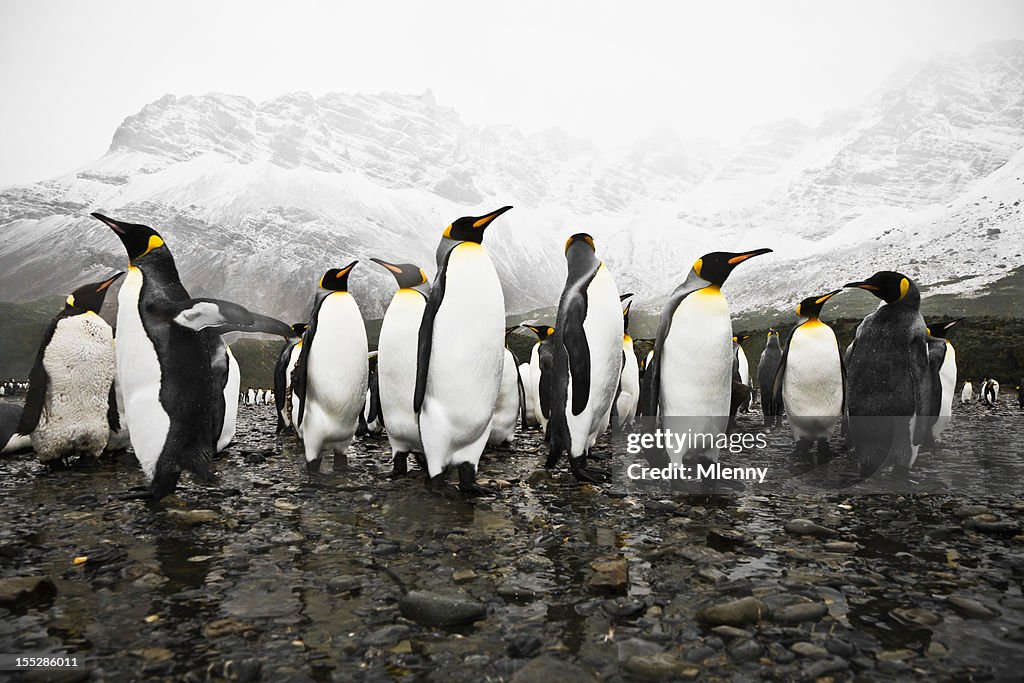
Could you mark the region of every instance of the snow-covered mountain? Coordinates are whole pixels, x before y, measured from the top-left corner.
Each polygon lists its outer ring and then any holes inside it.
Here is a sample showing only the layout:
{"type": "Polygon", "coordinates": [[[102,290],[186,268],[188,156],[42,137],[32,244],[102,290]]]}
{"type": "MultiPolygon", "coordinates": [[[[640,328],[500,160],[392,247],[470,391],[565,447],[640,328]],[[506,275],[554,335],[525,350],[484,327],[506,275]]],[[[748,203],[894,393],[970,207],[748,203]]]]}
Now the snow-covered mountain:
{"type": "MultiPolygon", "coordinates": [[[[609,152],[555,129],[527,136],[509,126],[472,127],[431,96],[331,94],[318,98],[298,92],[260,103],[231,95],[164,96],[123,121],[104,157],[74,172],[48,181],[0,189],[0,300],[25,300],[65,291],[125,261],[115,235],[87,215],[93,210],[151,225],[162,232],[192,293],[228,298],[289,320],[304,319],[314,284],[324,269],[371,256],[420,263],[433,273],[433,254],[442,228],[458,216],[481,214],[508,203],[516,207],[489,230],[486,242],[499,268],[509,312],[556,305],[564,277],[563,244],[569,233],[590,231],[623,290],[638,292],[637,307],[655,308],[703,251],[772,247],[776,253],[744,265],[727,287],[734,311],[789,308],[793,301],[883,268],[902,270],[937,291],[971,293],[1020,264],[1024,245],[1024,41],[984,44],[969,55],[944,54],[887,82],[857,107],[830,114],[816,128],[794,121],[773,122],[751,131],[734,150],[661,129],[627,148],[609,152]]],[[[367,317],[379,317],[394,286],[390,275],[367,260],[353,273],[352,287],[367,317]]]]}

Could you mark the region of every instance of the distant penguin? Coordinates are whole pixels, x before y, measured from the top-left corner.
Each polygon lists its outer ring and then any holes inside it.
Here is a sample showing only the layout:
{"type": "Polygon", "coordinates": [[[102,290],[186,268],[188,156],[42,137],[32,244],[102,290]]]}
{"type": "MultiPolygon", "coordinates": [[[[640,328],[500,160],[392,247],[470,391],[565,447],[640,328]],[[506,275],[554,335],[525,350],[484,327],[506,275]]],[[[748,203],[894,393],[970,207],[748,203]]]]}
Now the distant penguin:
{"type": "MultiPolygon", "coordinates": [[[[490,426],[490,433],[487,441],[488,445],[495,446],[507,445],[512,443],[523,408],[520,402],[520,396],[523,389],[519,376],[516,360],[510,349],[506,346],[504,350],[504,357],[501,384],[490,426]]],[[[519,326],[513,326],[505,329],[506,341],[509,334],[516,330],[519,326]]]]}
{"type": "Polygon", "coordinates": [[[236,359],[228,346],[220,336],[213,336],[211,340],[212,349],[211,356],[211,366],[214,376],[214,383],[215,387],[219,386],[223,401],[216,405],[215,424],[220,423],[220,428],[216,448],[218,453],[224,450],[232,441],[235,433],[237,418],[238,402],[237,398],[240,381],[240,369],[236,359]]]}
{"type": "Polygon", "coordinates": [[[910,278],[894,271],[880,271],[864,281],[848,283],[843,287],[866,289],[884,302],[876,311],[866,316],[857,328],[847,367],[847,398],[848,440],[857,452],[862,476],[868,476],[891,462],[895,476],[906,476],[930,430],[933,415],[937,415],[941,388],[930,380],[925,324],[920,312],[921,297],[918,287],[910,278]]]}
{"type": "Polygon", "coordinates": [[[538,339],[531,349],[529,384],[526,388],[527,393],[532,396],[532,400],[536,413],[538,425],[546,436],[549,416],[546,412],[547,408],[541,394],[541,382],[544,368],[550,366],[553,335],[555,331],[554,327],[544,325],[540,326],[526,324],[522,325],[534,332],[538,339]]]}
{"type": "MultiPolygon", "coordinates": [[[[733,336],[728,304],[720,289],[735,267],[751,258],[771,252],[768,248],[742,253],[715,252],[704,255],[695,262],[687,278],[671,295],[662,312],[653,355],[647,367],[641,389],[641,410],[644,415],[676,418],[674,428],[691,429],[696,433],[724,434],[727,428],[732,394],[733,336]]],[[[670,455],[673,462],[679,464],[684,460],[717,460],[717,449],[705,443],[689,445],[670,455]]]]}
{"type": "Polygon", "coordinates": [[[994,379],[987,379],[982,383],[981,394],[982,401],[988,406],[993,406],[998,400],[999,389],[1000,387],[998,381],[994,379]]]}
{"type": "Polygon", "coordinates": [[[417,416],[413,408],[416,385],[418,334],[430,289],[426,273],[418,266],[408,263],[396,264],[373,258],[374,262],[386,269],[395,277],[398,287],[389,304],[381,325],[378,346],[377,378],[381,410],[392,452],[393,468],[390,476],[394,478],[406,475],[408,471],[408,455],[413,453],[421,467],[425,470],[417,416]]]}
{"type": "Polygon", "coordinates": [[[960,396],[960,403],[968,403],[973,401],[973,386],[971,381],[969,380],[964,382],[960,396]]]}
{"type": "Polygon", "coordinates": [[[941,387],[941,394],[938,414],[931,428],[931,442],[937,442],[950,422],[957,378],[957,366],[955,349],[946,337],[950,329],[963,318],[949,321],[937,321],[926,326],[931,382],[936,383],[941,387]]]}
{"type": "Polygon", "coordinates": [[[504,330],[505,312],[503,292],[493,263],[482,243],[486,228],[496,219],[511,208],[507,206],[483,216],[459,218],[446,228],[437,250],[437,272],[427,302],[418,335],[417,378],[413,405],[419,417],[420,433],[431,485],[443,485],[445,472],[450,465],[458,469],[460,490],[466,495],[493,494],[492,490],[476,484],[477,467],[489,433],[489,428],[500,388],[504,363],[504,330]]]}
{"type": "Polygon", "coordinates": [[[31,436],[18,433],[18,426],[22,413],[22,407],[10,402],[0,402],[0,454],[10,454],[32,449],[31,436]]]}
{"type": "Polygon", "coordinates": [[[790,333],[770,390],[771,394],[781,396],[799,453],[806,453],[816,441],[819,455],[825,455],[830,451],[828,441],[843,413],[845,390],[845,377],[841,350],[835,332],[819,318],[823,305],[842,290],[836,290],[822,295],[805,298],[795,308],[800,320],[790,333]]]}
{"type": "Polygon", "coordinates": [[[102,453],[107,443],[112,426],[109,422],[115,372],[115,354],[112,329],[99,315],[108,289],[123,273],[118,273],[108,279],[78,288],[67,299],[63,310],[50,323],[45,332],[29,377],[29,390],[18,426],[18,433],[30,436],[33,448],[42,464],[53,464],[76,456],[95,458],[102,453]]]}
{"type": "Polygon", "coordinates": [[[632,294],[621,295],[626,302],[623,312],[623,337],[622,341],[623,357],[623,364],[619,386],[615,401],[615,417],[613,425],[615,429],[621,429],[632,424],[635,418],[639,401],[640,383],[639,365],[634,348],[633,340],[629,333],[629,314],[632,301],[627,299],[632,298],[632,294]]]}
{"type": "Polygon", "coordinates": [[[133,450],[151,486],[151,492],[157,499],[174,491],[181,473],[187,469],[203,479],[213,478],[209,465],[222,433],[223,422],[216,419],[223,411],[224,394],[217,384],[212,364],[220,333],[232,331],[257,332],[287,336],[291,330],[282,322],[250,312],[237,304],[206,298],[191,298],[180,281],[173,257],[159,234],[147,226],[113,220],[100,214],[91,214],[106,225],[121,239],[131,263],[118,297],[116,360],[133,450]]]}
{"type": "Polygon", "coordinates": [[[306,466],[310,472],[319,472],[324,446],[334,449],[334,470],[345,469],[347,450],[355,433],[368,386],[368,345],[363,319],[355,299],[348,291],[348,278],[357,261],[339,269],[330,269],[320,279],[318,295],[305,334],[292,379],[293,405],[292,419],[297,433],[303,442],[306,466]]]}
{"type": "Polygon", "coordinates": [[[249,388],[246,393],[246,404],[251,406],[255,404],[256,397],[256,393],[254,389],[249,388]]]}
{"type": "Polygon", "coordinates": [[[775,376],[782,358],[783,351],[781,346],[779,333],[773,329],[769,329],[765,348],[760,357],[758,368],[758,381],[761,397],[764,429],[775,428],[781,421],[781,398],[773,393],[773,385],[775,376]]]}
{"type": "Polygon", "coordinates": [[[742,346],[743,341],[749,339],[749,335],[733,335],[734,362],[733,369],[733,379],[748,388],[746,399],[739,402],[739,411],[745,413],[749,411],[750,399],[752,392],[752,387],[749,369],[749,362],[742,346]]]}
{"type": "Polygon", "coordinates": [[[274,397],[277,416],[276,434],[292,430],[291,414],[287,409],[287,394],[290,388],[290,370],[289,366],[293,364],[292,356],[297,354],[296,348],[300,343],[306,328],[306,323],[296,323],[291,326],[293,334],[286,340],[279,353],[274,373],[274,397]]]}
{"type": "Polygon", "coordinates": [[[605,427],[620,380],[623,360],[622,313],[617,286],[609,270],[597,256],[593,239],[588,234],[578,233],[570,237],[565,246],[568,274],[559,304],[552,345],[553,353],[552,372],[541,379],[541,396],[547,395],[550,408],[549,437],[550,447],[546,467],[554,467],[563,452],[567,453],[572,473],[579,481],[598,482],[601,472],[587,470],[587,455],[605,427]]]}
{"type": "Polygon", "coordinates": [[[359,426],[357,430],[357,435],[362,436],[367,434],[372,435],[380,435],[384,430],[384,424],[380,408],[380,400],[378,378],[378,353],[374,351],[368,354],[368,386],[359,419],[359,426]]]}

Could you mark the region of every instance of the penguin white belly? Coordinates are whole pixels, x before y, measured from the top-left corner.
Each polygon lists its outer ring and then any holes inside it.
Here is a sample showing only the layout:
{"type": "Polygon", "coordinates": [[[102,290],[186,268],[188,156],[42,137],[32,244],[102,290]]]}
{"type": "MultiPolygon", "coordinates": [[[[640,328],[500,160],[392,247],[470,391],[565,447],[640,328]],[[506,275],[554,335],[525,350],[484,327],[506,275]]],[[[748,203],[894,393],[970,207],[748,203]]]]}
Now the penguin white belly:
{"type": "Polygon", "coordinates": [[[627,338],[623,342],[624,362],[616,406],[617,418],[615,427],[619,429],[633,423],[639,399],[640,386],[638,362],[634,351],[632,339],[627,338]]]}
{"type": "Polygon", "coordinates": [[[566,405],[566,416],[571,442],[570,453],[572,457],[580,457],[590,449],[609,424],[611,407],[621,377],[622,359],[622,314],[618,290],[611,274],[602,263],[587,289],[587,312],[583,322],[583,326],[590,354],[589,394],[583,411],[578,415],[573,415],[571,408],[573,400],[572,393],[573,384],[570,372],[566,405]]]}
{"type": "Polygon", "coordinates": [[[304,443],[306,461],[316,460],[325,444],[344,454],[355,432],[367,389],[368,377],[366,334],[360,312],[354,299],[348,292],[334,292],[324,300],[318,313],[316,332],[308,353],[306,403],[299,433],[304,443]]]}
{"type": "Polygon", "coordinates": [[[58,322],[54,334],[43,355],[43,366],[49,378],[44,407],[37,426],[31,435],[32,444],[41,462],[49,462],[68,455],[100,456],[110,435],[107,420],[108,397],[115,370],[113,338],[110,326],[96,314],[87,313],[64,318],[58,322]]]}
{"type": "Polygon", "coordinates": [[[378,434],[383,430],[383,426],[379,418],[369,419],[369,415],[372,402],[372,391],[368,388],[366,392],[362,409],[362,415],[367,428],[367,432],[371,434],[378,434]]]}
{"type": "Polygon", "coordinates": [[[491,422],[488,444],[493,445],[499,445],[513,441],[520,409],[518,383],[518,370],[513,354],[506,347],[500,389],[491,422]]]}
{"type": "Polygon", "coordinates": [[[230,349],[225,345],[228,361],[228,377],[223,392],[225,412],[222,428],[217,444],[217,452],[220,452],[229,445],[235,435],[237,417],[239,389],[240,383],[240,371],[238,363],[230,349]]]}
{"type": "MultiPolygon", "coordinates": [[[[698,434],[724,434],[729,420],[733,361],[732,329],[728,305],[722,293],[714,288],[704,288],[685,297],[676,308],[669,332],[664,342],[660,360],[660,414],[666,418],[685,418],[667,421],[666,427],[698,434]]],[[[716,449],[691,449],[684,446],[679,453],[669,453],[673,462],[680,463],[691,450],[703,450],[713,458],[717,455],[716,449]]]]}
{"type": "Polygon", "coordinates": [[[835,334],[829,326],[817,321],[810,321],[798,327],[791,338],[782,390],[783,403],[789,416],[794,436],[797,440],[815,441],[829,438],[841,414],[843,401],[843,386],[841,362],[835,334]]]}
{"type": "Polygon", "coordinates": [[[941,399],[939,415],[932,429],[932,438],[938,440],[951,421],[952,405],[955,394],[955,387],[957,376],[956,354],[953,347],[947,340],[946,345],[946,352],[939,370],[939,379],[941,387],[941,399]]]}
{"type": "Polygon", "coordinates": [[[170,420],[160,401],[161,371],[155,346],[146,333],[139,312],[139,300],[143,279],[142,271],[135,267],[130,267],[118,294],[117,335],[116,351],[117,373],[120,379],[125,406],[125,412],[133,450],[146,477],[151,480],[169,432],[170,420]]]}
{"type": "Polygon", "coordinates": [[[737,347],[738,371],[740,378],[740,382],[745,385],[750,386],[749,362],[742,347],[737,347]]]}
{"type": "Polygon", "coordinates": [[[399,290],[394,296],[385,315],[380,332],[378,347],[378,381],[380,405],[393,455],[400,452],[418,452],[422,450],[417,417],[413,409],[416,377],[418,332],[426,301],[422,295],[412,290],[399,290]]]}
{"type": "Polygon", "coordinates": [[[288,364],[286,369],[285,390],[285,406],[284,411],[289,417],[289,425],[294,426],[297,419],[297,402],[293,400],[292,383],[292,375],[300,355],[303,343],[301,340],[291,350],[288,364]]]}
{"type": "Polygon", "coordinates": [[[420,431],[430,477],[437,476],[447,465],[471,462],[476,468],[483,449],[500,386],[503,367],[504,303],[500,282],[492,262],[483,247],[474,243],[462,242],[449,254],[444,297],[434,318],[432,347],[424,396],[419,416],[420,431]]]}
{"type": "Polygon", "coordinates": [[[530,364],[525,362],[519,365],[518,370],[521,382],[524,388],[525,414],[526,422],[523,426],[524,429],[539,424],[537,416],[539,409],[535,402],[535,397],[533,393],[530,364]]]}
{"type": "Polygon", "coordinates": [[[536,342],[532,348],[530,364],[530,384],[526,386],[526,390],[532,397],[537,423],[545,434],[547,430],[548,418],[544,416],[541,405],[540,388],[541,372],[539,354],[540,342],[536,342]]]}
{"type": "Polygon", "coordinates": [[[965,403],[969,402],[973,400],[973,385],[969,382],[965,382],[962,389],[960,397],[961,403],[965,403]]]}

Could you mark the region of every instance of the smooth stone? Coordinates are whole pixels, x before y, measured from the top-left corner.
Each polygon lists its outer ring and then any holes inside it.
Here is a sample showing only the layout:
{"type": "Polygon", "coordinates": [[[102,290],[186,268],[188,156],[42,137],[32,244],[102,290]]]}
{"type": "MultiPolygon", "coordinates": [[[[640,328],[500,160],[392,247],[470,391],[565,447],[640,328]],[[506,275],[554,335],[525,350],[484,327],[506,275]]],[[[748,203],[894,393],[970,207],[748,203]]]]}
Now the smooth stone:
{"type": "Polygon", "coordinates": [[[327,583],[327,590],[332,593],[343,593],[357,590],[362,587],[362,582],[360,578],[348,575],[340,575],[330,579],[327,583]]]}
{"type": "Polygon", "coordinates": [[[403,616],[422,625],[441,626],[451,626],[473,622],[486,617],[486,606],[467,596],[451,595],[429,591],[413,590],[406,594],[399,602],[399,608],[403,616]]]}
{"type": "Polygon", "coordinates": [[[599,677],[576,664],[545,655],[533,659],[515,673],[511,678],[510,683],[577,683],[598,683],[599,677]]]}
{"type": "Polygon", "coordinates": [[[853,644],[845,640],[836,638],[831,638],[825,642],[825,648],[831,653],[838,656],[846,658],[854,655],[856,649],[853,644]]]}
{"type": "Polygon", "coordinates": [[[726,625],[721,625],[711,629],[712,632],[720,636],[727,638],[751,638],[753,634],[749,631],[732,626],[726,625]]]}
{"type": "Polygon", "coordinates": [[[649,655],[636,655],[629,658],[625,663],[623,667],[628,673],[637,678],[645,680],[659,681],[672,678],[678,675],[681,670],[689,670],[695,668],[689,665],[685,665],[674,656],[668,653],[660,653],[649,655]]]}
{"type": "Polygon", "coordinates": [[[787,521],[784,527],[787,532],[799,535],[824,536],[832,536],[837,534],[838,532],[834,530],[820,525],[808,519],[802,518],[798,518],[787,521]]]}
{"type": "Polygon", "coordinates": [[[791,605],[784,607],[773,613],[773,621],[782,624],[794,624],[817,620],[822,618],[828,614],[828,610],[827,606],[821,603],[802,603],[791,605]]]}
{"type": "Polygon", "coordinates": [[[638,657],[655,655],[661,653],[663,649],[662,645],[638,638],[627,638],[616,643],[617,647],[617,658],[619,662],[624,662],[634,657],[638,657]]]}
{"type": "Polygon", "coordinates": [[[894,617],[903,623],[922,626],[933,626],[943,621],[939,615],[924,608],[917,607],[911,608],[894,608],[891,613],[894,617]]]}
{"type": "Polygon", "coordinates": [[[362,645],[369,647],[377,647],[381,648],[393,645],[404,639],[411,633],[411,629],[407,626],[399,624],[392,624],[378,629],[366,635],[362,641],[362,645]]]}
{"type": "Polygon", "coordinates": [[[478,577],[478,575],[474,570],[469,569],[454,571],[452,578],[453,582],[457,584],[464,583],[471,581],[478,577]]]}
{"type": "Polygon", "coordinates": [[[917,654],[913,651],[908,649],[898,649],[896,650],[887,650],[881,651],[876,655],[876,659],[881,662],[901,661],[914,658],[917,654]]]}
{"type": "Polygon", "coordinates": [[[168,509],[165,514],[171,520],[188,525],[193,526],[215,522],[219,521],[221,518],[219,514],[212,510],[204,509],[187,510],[173,509],[168,509]]]}
{"type": "Polygon", "coordinates": [[[804,657],[815,659],[824,659],[828,657],[829,653],[825,648],[806,641],[798,641],[790,647],[792,651],[804,657]]]}
{"type": "Polygon", "coordinates": [[[849,667],[849,663],[842,659],[836,658],[831,659],[815,661],[807,667],[803,669],[803,679],[808,680],[816,681],[827,680],[825,675],[847,670],[849,667]]]}
{"type": "Polygon", "coordinates": [[[842,541],[832,541],[824,544],[824,549],[829,552],[841,553],[846,554],[853,553],[860,549],[860,545],[854,542],[842,541]]]}
{"type": "Polygon", "coordinates": [[[752,597],[746,597],[740,599],[714,605],[700,610],[697,615],[698,620],[713,625],[725,625],[739,627],[757,622],[768,614],[768,609],[764,602],[752,597]]]}
{"type": "Polygon", "coordinates": [[[948,653],[948,649],[943,644],[936,641],[931,641],[926,650],[926,657],[933,659],[944,658],[948,653]]]}
{"type": "Polygon", "coordinates": [[[57,595],[57,587],[49,577],[34,576],[0,579],[0,606],[7,607],[22,607],[44,600],[51,599],[57,595]]]}
{"type": "Polygon", "coordinates": [[[952,607],[965,616],[973,618],[992,618],[1000,615],[1000,612],[986,606],[974,599],[961,596],[951,596],[946,600],[952,607]]]}
{"type": "Polygon", "coordinates": [[[737,661],[745,661],[757,658],[761,655],[762,651],[761,645],[752,639],[742,639],[733,642],[727,649],[730,657],[737,661]]]}

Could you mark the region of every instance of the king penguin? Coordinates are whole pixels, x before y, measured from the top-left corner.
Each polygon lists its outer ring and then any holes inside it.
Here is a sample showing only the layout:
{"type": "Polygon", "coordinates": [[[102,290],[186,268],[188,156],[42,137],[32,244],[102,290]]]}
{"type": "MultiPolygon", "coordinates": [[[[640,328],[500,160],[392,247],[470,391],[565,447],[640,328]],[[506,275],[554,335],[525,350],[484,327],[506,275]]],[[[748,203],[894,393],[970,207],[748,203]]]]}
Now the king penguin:
{"type": "Polygon", "coordinates": [[[131,263],[118,295],[116,362],[131,442],[136,456],[156,499],[174,491],[182,472],[187,470],[203,479],[213,478],[209,463],[223,433],[224,387],[217,384],[212,364],[220,333],[235,331],[273,334],[287,338],[292,330],[281,321],[251,312],[239,305],[210,298],[191,298],[180,280],[172,254],[160,235],[148,226],[118,221],[94,212],[93,216],[108,226],[122,242],[131,263]]]}
{"type": "Polygon", "coordinates": [[[520,381],[524,391],[523,396],[523,430],[538,427],[540,423],[538,419],[539,407],[536,403],[536,398],[532,390],[532,386],[531,367],[529,362],[524,362],[519,365],[518,370],[520,381]]]}
{"type": "Polygon", "coordinates": [[[526,387],[526,391],[532,398],[538,425],[546,437],[549,418],[549,409],[541,392],[542,377],[546,368],[550,367],[552,352],[551,342],[555,331],[554,327],[548,326],[539,326],[526,324],[522,326],[534,332],[538,339],[531,349],[529,385],[526,387]]]}
{"type": "Polygon", "coordinates": [[[548,468],[555,467],[563,452],[568,453],[571,472],[580,481],[597,482],[603,473],[587,470],[587,455],[606,426],[621,376],[623,359],[622,336],[622,310],[617,287],[609,270],[597,256],[593,239],[586,233],[577,233],[568,239],[565,248],[568,274],[559,304],[552,344],[552,372],[541,378],[541,393],[550,396],[547,400],[550,407],[548,468]]]}
{"type": "Polygon", "coordinates": [[[615,403],[613,427],[618,430],[631,425],[635,419],[640,391],[640,376],[638,360],[634,349],[633,340],[629,333],[629,314],[632,302],[632,294],[626,294],[621,297],[626,302],[623,311],[623,336],[622,340],[623,362],[622,371],[615,403]]]}
{"type": "Polygon", "coordinates": [[[968,379],[963,385],[960,396],[960,403],[968,403],[973,401],[973,387],[972,382],[968,379]]]}
{"type": "MultiPolygon", "coordinates": [[[[728,425],[732,392],[733,336],[728,303],[721,292],[721,287],[735,268],[750,259],[773,251],[766,248],[741,253],[715,252],[705,254],[694,263],[685,281],[672,293],[661,314],[653,355],[648,363],[641,389],[641,410],[644,415],[668,417],[675,423],[672,427],[682,433],[689,429],[699,433],[724,434],[728,425]]],[[[685,459],[717,460],[717,450],[705,443],[700,445],[691,443],[671,455],[672,462],[678,465],[685,459]]]]}
{"type": "Polygon", "coordinates": [[[487,444],[493,446],[505,446],[511,444],[514,438],[518,421],[524,410],[520,399],[523,392],[523,387],[520,380],[515,356],[507,346],[507,337],[519,327],[514,326],[505,329],[506,345],[504,351],[504,357],[501,384],[492,419],[487,444]]]}
{"type": "Polygon", "coordinates": [[[504,359],[505,308],[502,288],[493,263],[482,243],[486,230],[496,218],[512,208],[507,206],[482,216],[459,218],[445,229],[437,250],[437,271],[427,302],[418,335],[417,367],[414,408],[419,418],[420,434],[431,484],[442,485],[447,467],[456,466],[459,476],[459,487],[464,495],[487,495],[495,492],[476,483],[476,474],[500,388],[504,359]]]}
{"type": "Polygon", "coordinates": [[[324,447],[332,447],[334,454],[334,470],[345,469],[347,450],[355,434],[368,385],[368,343],[363,319],[355,299],[348,291],[348,277],[358,261],[354,261],[342,269],[330,269],[320,279],[318,292],[292,378],[293,404],[293,423],[303,444],[307,469],[314,473],[319,471],[324,447]]]}
{"type": "Polygon", "coordinates": [[[381,434],[385,427],[380,408],[380,399],[378,377],[378,351],[373,351],[368,354],[368,385],[362,408],[359,417],[356,435],[360,436],[369,435],[376,436],[381,434]]]}
{"type": "Polygon", "coordinates": [[[828,440],[843,413],[845,390],[845,375],[841,350],[833,329],[819,319],[824,303],[843,290],[835,290],[825,294],[804,299],[796,306],[796,313],[800,320],[790,333],[770,390],[772,395],[781,396],[800,455],[806,455],[816,441],[819,456],[826,457],[829,452],[828,440]]]}
{"type": "Polygon", "coordinates": [[[753,391],[749,369],[749,362],[741,343],[750,338],[750,335],[733,335],[734,362],[733,369],[733,380],[743,385],[747,388],[747,394],[744,400],[739,403],[738,409],[745,413],[749,411],[750,402],[753,391]]]}
{"type": "Polygon", "coordinates": [[[758,379],[761,401],[764,428],[769,429],[777,427],[781,419],[781,398],[773,393],[773,385],[775,376],[782,358],[783,351],[781,346],[779,333],[773,329],[768,329],[766,345],[760,357],[758,368],[758,379]]]}
{"type": "MultiPolygon", "coordinates": [[[[285,342],[281,349],[274,371],[274,396],[277,415],[276,434],[292,430],[291,415],[287,408],[287,396],[290,389],[290,373],[301,349],[300,344],[307,325],[306,323],[296,323],[291,326],[293,334],[285,342]]],[[[246,404],[251,404],[251,400],[247,400],[246,404]]]]}
{"type": "MultiPolygon", "coordinates": [[[[78,288],[67,298],[64,308],[50,323],[45,332],[29,377],[29,386],[17,433],[28,435],[41,463],[54,464],[74,457],[97,458],[105,449],[111,430],[116,431],[117,424],[110,423],[111,401],[114,401],[115,355],[112,328],[99,316],[108,288],[124,273],[120,272],[107,279],[78,288]]],[[[113,408],[115,421],[117,407],[115,401],[113,408]]]]}
{"type": "Polygon", "coordinates": [[[381,410],[392,452],[393,462],[392,478],[404,476],[408,471],[408,457],[411,452],[425,470],[417,416],[413,408],[415,394],[418,334],[430,289],[426,273],[418,266],[410,263],[394,264],[373,257],[374,262],[386,269],[394,276],[398,286],[385,313],[380,330],[378,346],[378,384],[381,410]]]}
{"type": "Polygon", "coordinates": [[[948,321],[938,321],[927,325],[929,362],[931,381],[942,387],[938,414],[932,426],[930,439],[932,446],[940,439],[942,432],[950,425],[957,378],[956,350],[946,337],[950,329],[962,320],[962,318],[948,321]]]}
{"type": "Polygon", "coordinates": [[[848,440],[857,453],[862,476],[869,476],[882,467],[892,463],[894,476],[906,477],[930,429],[932,416],[937,415],[941,388],[930,381],[925,323],[920,313],[921,296],[917,286],[909,277],[893,271],[880,271],[866,280],[845,284],[846,288],[859,288],[870,292],[883,301],[876,311],[866,316],[857,328],[854,340],[848,351],[847,392],[848,440]]]}

